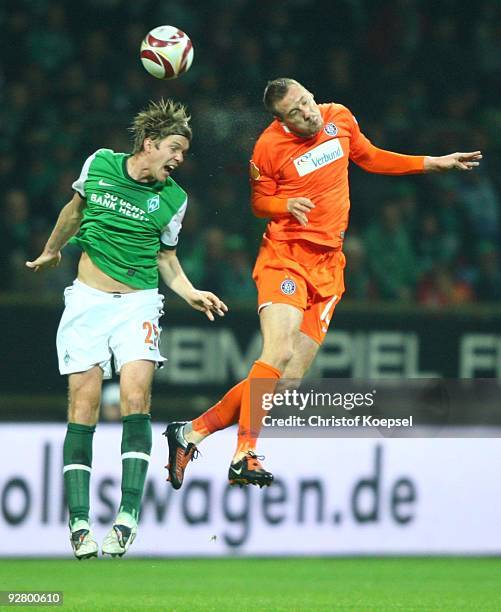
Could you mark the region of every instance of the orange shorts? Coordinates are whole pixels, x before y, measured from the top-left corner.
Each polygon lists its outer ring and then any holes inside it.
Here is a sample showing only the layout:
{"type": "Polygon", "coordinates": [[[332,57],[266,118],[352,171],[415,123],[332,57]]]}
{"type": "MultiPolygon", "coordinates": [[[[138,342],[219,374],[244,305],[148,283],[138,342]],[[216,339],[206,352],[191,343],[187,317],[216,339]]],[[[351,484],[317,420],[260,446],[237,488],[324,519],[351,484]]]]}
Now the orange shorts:
{"type": "Polygon", "coordinates": [[[335,308],[345,290],[344,279],[345,257],[341,250],[334,250],[305,241],[273,241],[264,235],[253,272],[253,276],[258,292],[258,312],[264,307],[273,303],[289,304],[305,312],[300,330],[320,345],[323,341],[335,308]]]}

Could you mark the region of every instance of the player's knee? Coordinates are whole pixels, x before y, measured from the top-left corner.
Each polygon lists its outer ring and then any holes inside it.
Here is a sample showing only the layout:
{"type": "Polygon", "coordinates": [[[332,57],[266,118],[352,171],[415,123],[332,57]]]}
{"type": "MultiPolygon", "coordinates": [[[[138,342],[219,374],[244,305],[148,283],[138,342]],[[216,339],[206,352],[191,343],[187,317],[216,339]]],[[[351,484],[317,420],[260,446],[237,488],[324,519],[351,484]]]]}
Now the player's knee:
{"type": "Polygon", "coordinates": [[[99,406],[94,402],[84,399],[73,399],[70,404],[68,411],[68,420],[69,422],[87,425],[94,425],[97,421],[99,406]]]}
{"type": "Polygon", "coordinates": [[[263,351],[262,360],[280,370],[283,371],[292,358],[293,352],[292,343],[284,342],[284,343],[269,347],[263,351]]]}
{"type": "Polygon", "coordinates": [[[293,356],[293,352],[292,345],[288,345],[283,347],[279,353],[280,361],[281,361],[281,365],[280,369],[283,371],[284,368],[288,365],[291,360],[293,356]]]}
{"type": "Polygon", "coordinates": [[[298,380],[302,379],[305,373],[305,368],[300,364],[296,363],[292,363],[292,360],[291,360],[284,371],[283,376],[288,379],[298,380]]]}
{"type": "Polygon", "coordinates": [[[121,401],[121,405],[122,415],[125,416],[137,413],[148,413],[150,406],[150,396],[141,391],[133,391],[126,394],[121,401]]]}

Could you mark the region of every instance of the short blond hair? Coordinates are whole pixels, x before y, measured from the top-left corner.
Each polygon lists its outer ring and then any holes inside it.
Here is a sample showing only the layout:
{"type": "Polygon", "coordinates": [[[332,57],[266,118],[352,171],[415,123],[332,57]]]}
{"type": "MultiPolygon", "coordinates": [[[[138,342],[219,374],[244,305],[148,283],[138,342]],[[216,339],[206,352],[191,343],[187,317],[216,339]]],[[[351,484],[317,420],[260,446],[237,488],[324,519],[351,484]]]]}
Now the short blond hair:
{"type": "Polygon", "coordinates": [[[157,102],[151,101],[148,106],[136,115],[129,129],[133,136],[133,153],[139,153],[143,148],[145,138],[151,138],[154,142],[158,142],[170,135],[182,135],[191,141],[192,135],[192,131],[189,122],[191,118],[183,104],[174,101],[170,99],[161,99],[157,102]]]}

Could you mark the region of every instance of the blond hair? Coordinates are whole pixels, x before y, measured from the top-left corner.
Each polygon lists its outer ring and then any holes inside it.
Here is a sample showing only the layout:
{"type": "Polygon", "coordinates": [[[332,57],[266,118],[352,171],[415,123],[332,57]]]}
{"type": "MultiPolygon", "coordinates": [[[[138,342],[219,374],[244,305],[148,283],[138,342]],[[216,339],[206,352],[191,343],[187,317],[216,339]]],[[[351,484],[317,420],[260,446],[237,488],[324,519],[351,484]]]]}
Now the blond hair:
{"type": "Polygon", "coordinates": [[[164,139],[170,135],[182,135],[191,141],[192,135],[192,131],[189,122],[191,118],[188,114],[185,106],[170,99],[162,99],[158,102],[151,101],[148,106],[136,115],[129,129],[133,136],[133,154],[137,153],[143,149],[144,141],[146,138],[150,138],[156,143],[164,139]]]}

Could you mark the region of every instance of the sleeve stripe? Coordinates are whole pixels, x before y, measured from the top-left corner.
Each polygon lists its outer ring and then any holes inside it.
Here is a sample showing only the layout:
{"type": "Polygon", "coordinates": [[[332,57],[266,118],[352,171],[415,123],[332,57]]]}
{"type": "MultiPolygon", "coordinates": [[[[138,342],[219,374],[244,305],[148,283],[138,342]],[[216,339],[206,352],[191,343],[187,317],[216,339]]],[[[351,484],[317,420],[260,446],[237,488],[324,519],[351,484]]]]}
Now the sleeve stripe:
{"type": "Polygon", "coordinates": [[[173,248],[177,247],[179,233],[182,227],[182,222],[186,211],[188,198],[187,197],[183,203],[167,225],[163,230],[161,236],[161,246],[173,248]]]}
{"type": "Polygon", "coordinates": [[[101,149],[99,149],[90,156],[88,157],[83,166],[79,178],[72,184],[72,188],[79,193],[82,197],[86,197],[84,186],[88,176],[90,166],[97,154],[101,149]]]}

